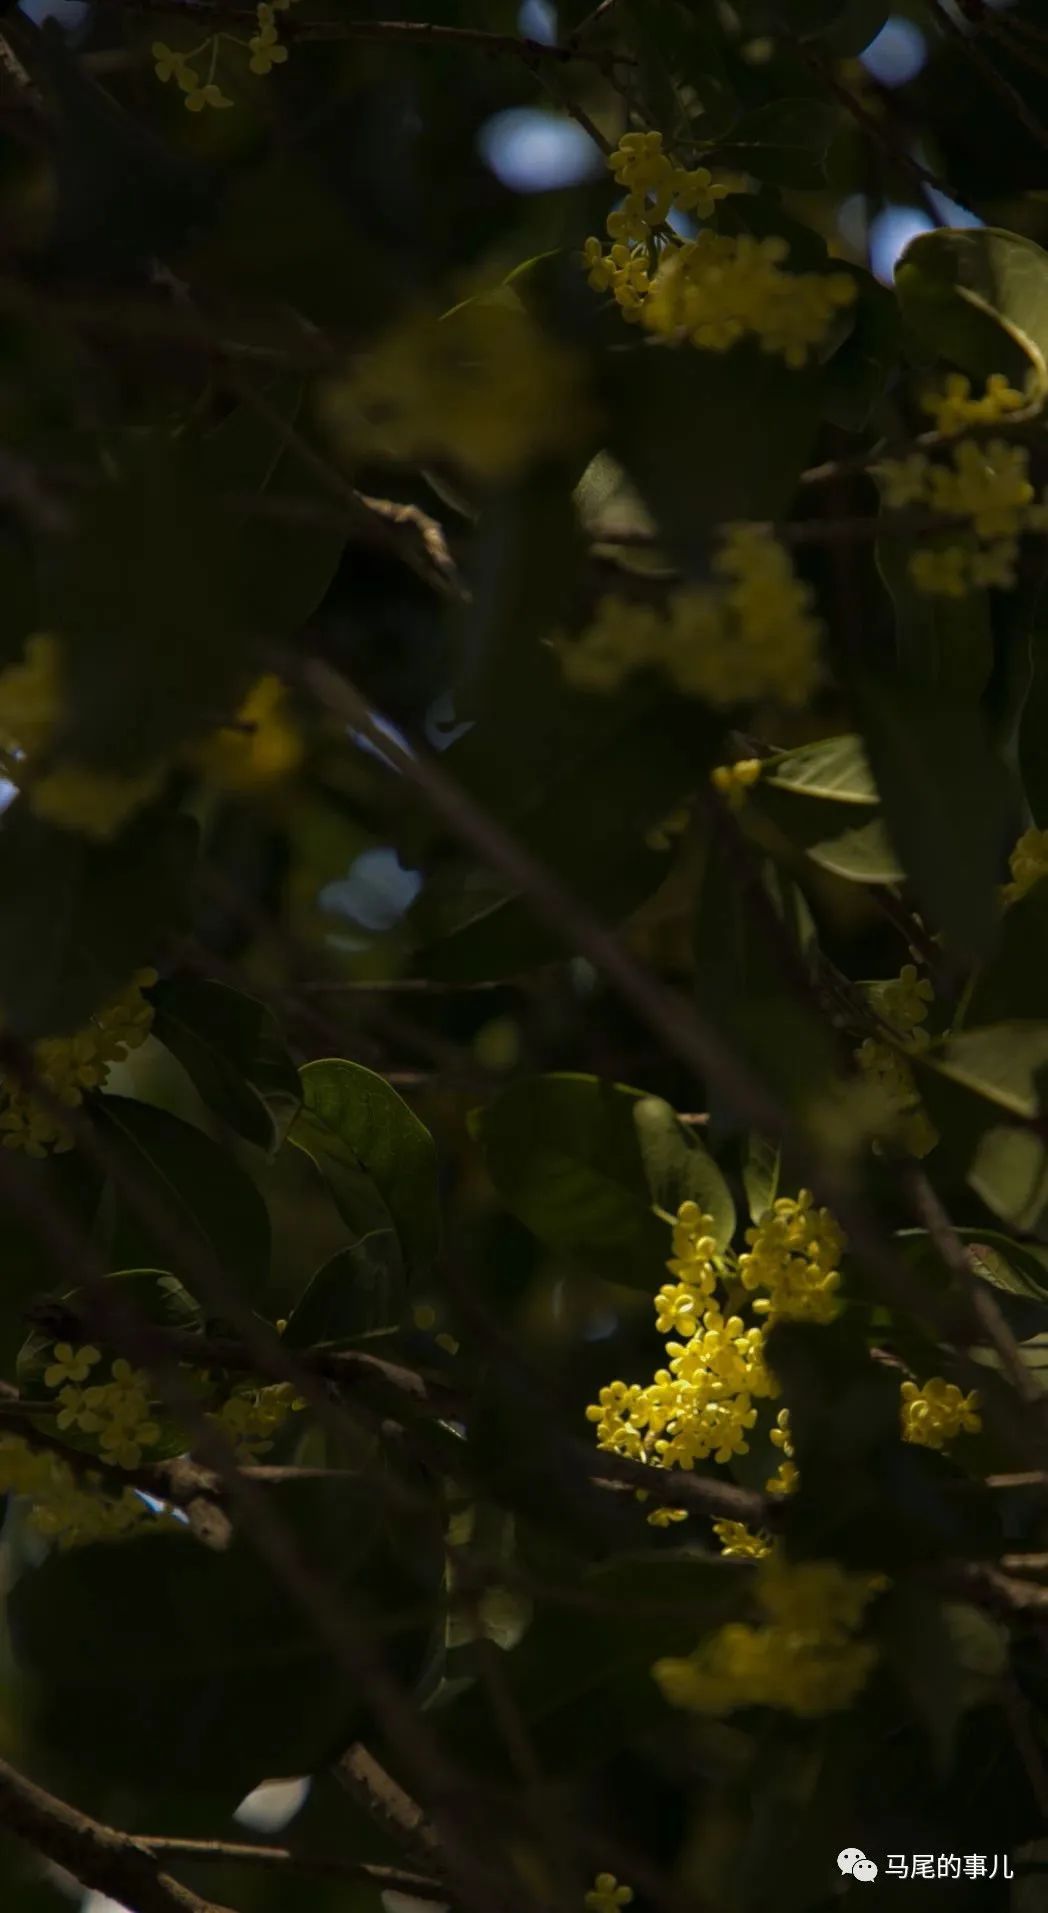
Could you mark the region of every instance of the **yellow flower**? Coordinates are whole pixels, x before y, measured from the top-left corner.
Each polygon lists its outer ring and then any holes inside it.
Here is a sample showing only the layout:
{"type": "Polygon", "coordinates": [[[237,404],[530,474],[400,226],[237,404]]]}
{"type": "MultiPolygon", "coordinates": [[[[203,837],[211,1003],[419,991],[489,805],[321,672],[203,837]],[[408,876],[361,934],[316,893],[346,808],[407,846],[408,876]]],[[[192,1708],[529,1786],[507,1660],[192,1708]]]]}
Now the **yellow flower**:
{"type": "Polygon", "coordinates": [[[978,1433],[983,1425],[978,1412],[979,1396],[977,1390],[965,1394],[955,1385],[940,1377],[935,1377],[921,1386],[911,1381],[902,1382],[900,1410],[902,1438],[911,1443],[940,1450],[960,1433],[978,1433]]]}
{"type": "MultiPolygon", "coordinates": [[[[35,1074],[52,1099],[70,1109],[79,1106],[85,1092],[103,1085],[110,1066],[145,1041],[153,1021],[153,1009],[140,993],[157,981],[155,970],[138,971],[124,991],[95,1012],[85,1027],[70,1037],[42,1038],[32,1046],[35,1074]]],[[[34,1157],[70,1149],[72,1143],[59,1115],[37,1098],[18,1077],[0,1072],[0,1141],[5,1148],[21,1150],[34,1157]]]]}
{"type": "Polygon", "coordinates": [[[1010,853],[1009,862],[1011,881],[1002,888],[1002,899],[1007,905],[1026,895],[1041,878],[1048,874],[1048,830],[1031,827],[1022,834],[1010,853]]]}
{"type": "Polygon", "coordinates": [[[848,273],[792,273],[782,268],[789,249],[780,237],[728,236],[704,230],[696,239],[663,252],[642,315],[644,324],[663,337],[685,338],[704,350],[725,351],[744,336],[754,337],[764,351],[783,358],[789,367],[800,368],[826,343],[841,311],[855,300],[857,287],[848,273]]]}
{"type": "Polygon", "coordinates": [[[96,839],[104,840],[116,833],[134,812],[158,792],[166,774],[163,766],[137,774],[107,772],[70,761],[32,781],[28,786],[29,803],[38,815],[62,827],[96,839]]]}
{"type": "Polygon", "coordinates": [[[197,86],[186,94],[185,103],[187,110],[196,113],[208,108],[221,109],[233,107],[234,102],[222,93],[217,84],[210,82],[202,87],[197,86]]]}
{"type": "Polygon", "coordinates": [[[725,1558],[736,1559],[761,1559],[770,1553],[772,1545],[770,1536],[763,1531],[753,1532],[743,1523],[730,1520],[721,1520],[713,1523],[713,1531],[721,1543],[722,1553],[725,1558]]]}
{"type": "Polygon", "coordinates": [[[1022,408],[1027,402],[1023,394],[1011,387],[1003,374],[995,373],[989,377],[982,397],[972,398],[970,380],[961,374],[952,374],[947,377],[941,391],[928,392],[921,397],[922,408],[932,417],[938,430],[944,434],[955,433],[970,425],[990,423],[1022,408]]]}
{"type": "Polygon", "coordinates": [[[320,396],[326,422],[355,458],[374,455],[417,463],[448,459],[482,480],[505,480],[526,465],[575,444],[591,418],[579,360],[569,348],[545,333],[520,305],[496,298],[467,301],[436,321],[426,317],[405,321],[384,336],[344,379],[330,382],[320,396]]]}
{"type": "Polygon", "coordinates": [[[599,601],[591,624],[575,642],[556,641],[565,677],[579,688],[614,691],[637,669],[659,667],[681,690],[719,708],[768,698],[792,706],[808,701],[819,680],[821,624],[812,612],[812,591],[796,577],[787,552],[765,528],[754,524],[728,527],[713,562],[716,585],[683,587],[670,596],[662,616],[651,606],[608,596],[599,601]]]}
{"type": "Polygon", "coordinates": [[[173,78],[184,92],[190,92],[198,85],[198,77],[189,66],[185,56],[173,50],[164,43],[157,42],[152,45],[152,54],[155,64],[156,78],[165,83],[173,78]]]}
{"type": "Polygon", "coordinates": [[[278,676],[266,675],[253,686],[231,722],[204,739],[191,753],[192,760],[203,776],[223,789],[238,791],[258,790],[282,781],[296,769],[303,755],[302,735],[289,716],[287,691],[278,676]]]}
{"type": "Polygon", "coordinates": [[[664,1528],[685,1521],[688,1517],[687,1509],[667,1506],[659,1506],[647,1515],[647,1523],[657,1528],[664,1528]]]}
{"type": "Polygon", "coordinates": [[[56,1389],[68,1382],[82,1382],[87,1378],[92,1367],[102,1359],[100,1351],[91,1345],[86,1345],[75,1350],[70,1343],[62,1342],[54,1346],[54,1361],[44,1372],[43,1380],[46,1387],[56,1389]]]}
{"type": "Polygon", "coordinates": [[[745,801],[747,793],[760,778],[762,767],[760,759],[738,760],[734,764],[717,766],[711,772],[711,781],[718,792],[732,809],[739,809],[745,801]]]}
{"type": "Polygon", "coordinates": [[[260,33],[249,40],[248,45],[252,55],[248,68],[255,75],[267,75],[274,66],[286,62],[288,58],[288,50],[279,40],[275,29],[271,27],[263,27],[260,33]]]}
{"type": "Polygon", "coordinates": [[[740,1707],[769,1706],[785,1709],[805,1719],[848,1707],[864,1685],[877,1656],[873,1645],[854,1638],[870,1599],[886,1585],[883,1577],[849,1573],[832,1562],[787,1563],[774,1548],[760,1563],[756,1583],[757,1599],[766,1617],[764,1624],[730,1623],[712,1633],[690,1657],[657,1661],[652,1672],[669,1704],[706,1714],[723,1714],[740,1707]]]}
{"type": "Polygon", "coordinates": [[[588,1913],[618,1913],[620,1909],[632,1903],[634,1896],[633,1891],[628,1885],[620,1884],[612,1873],[602,1872],[596,1876],[593,1889],[585,1894],[584,1905],[588,1913]]]}
{"type": "Polygon", "coordinates": [[[754,1301],[755,1312],[766,1314],[772,1322],[779,1319],[808,1320],[825,1323],[832,1321],[839,1311],[840,1274],[837,1266],[844,1244],[839,1227],[826,1209],[815,1209],[810,1191],[801,1190],[796,1198],[778,1198],[758,1225],[746,1232],[748,1251],[739,1257],[739,1273],[746,1289],[766,1289],[769,1294],[754,1301]]]}

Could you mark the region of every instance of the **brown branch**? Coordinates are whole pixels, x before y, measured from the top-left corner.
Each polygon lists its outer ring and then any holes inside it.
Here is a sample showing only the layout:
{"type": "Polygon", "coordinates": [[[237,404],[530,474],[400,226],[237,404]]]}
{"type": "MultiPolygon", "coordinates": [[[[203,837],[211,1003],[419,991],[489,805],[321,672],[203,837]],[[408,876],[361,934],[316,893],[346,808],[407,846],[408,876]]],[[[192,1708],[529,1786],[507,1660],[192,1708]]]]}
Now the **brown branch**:
{"type": "Polygon", "coordinates": [[[363,1881],[383,1891],[394,1891],[422,1900],[431,1900],[446,1904],[449,1896],[447,1886],[429,1876],[371,1862],[361,1862],[300,1852],[292,1847],[176,1837],[135,1835],[136,1842],[159,1859],[241,1864],[264,1867],[278,1872],[293,1871],[316,1877],[363,1881]]]}
{"type": "MultiPolygon", "coordinates": [[[[544,43],[522,35],[479,28],[410,20],[312,19],[292,15],[280,21],[281,38],[298,42],[372,42],[418,49],[472,49],[486,56],[516,59],[535,70],[548,66],[563,66],[580,61],[604,68],[629,56],[578,49],[574,43],[544,43]]],[[[255,9],[223,0],[114,0],[126,12],[161,13],[172,17],[185,16],[258,29],[255,9]]]]}
{"type": "Polygon", "coordinates": [[[132,1913],[231,1913],[228,1909],[206,1900],[159,1869],[157,1856],[135,1838],[96,1820],[43,1790],[0,1758],[0,1824],[78,1880],[85,1887],[124,1905],[132,1913]]]}

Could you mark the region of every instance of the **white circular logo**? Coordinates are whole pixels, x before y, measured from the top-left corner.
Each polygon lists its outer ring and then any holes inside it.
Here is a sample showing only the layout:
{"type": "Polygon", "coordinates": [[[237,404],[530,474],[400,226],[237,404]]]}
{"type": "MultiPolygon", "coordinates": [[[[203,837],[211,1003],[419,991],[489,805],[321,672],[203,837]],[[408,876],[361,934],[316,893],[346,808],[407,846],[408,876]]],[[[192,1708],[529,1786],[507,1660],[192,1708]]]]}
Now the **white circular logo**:
{"type": "Polygon", "coordinates": [[[846,1875],[852,1874],[856,1862],[862,1862],[865,1857],[861,1849],[854,1847],[846,1847],[837,1855],[837,1863],[840,1871],[846,1875]]]}
{"type": "Polygon", "coordinates": [[[873,1882],[878,1874],[878,1867],[872,1860],[862,1857],[855,1861],[851,1870],[853,1879],[865,1883],[873,1882]]]}

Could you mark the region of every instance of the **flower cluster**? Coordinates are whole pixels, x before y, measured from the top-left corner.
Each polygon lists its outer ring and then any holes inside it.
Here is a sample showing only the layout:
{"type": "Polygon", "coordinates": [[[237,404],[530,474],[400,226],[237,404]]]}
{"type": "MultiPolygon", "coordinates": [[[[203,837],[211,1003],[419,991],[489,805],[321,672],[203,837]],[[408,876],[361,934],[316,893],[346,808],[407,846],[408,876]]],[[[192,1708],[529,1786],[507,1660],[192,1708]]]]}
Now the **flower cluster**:
{"type": "Polygon", "coordinates": [[[721,1520],[713,1523],[713,1532],[721,1543],[721,1550],[724,1558],[754,1560],[764,1558],[771,1552],[772,1544],[770,1536],[764,1531],[753,1532],[744,1523],[731,1520],[721,1520]]]}
{"type": "Polygon", "coordinates": [[[157,1446],[162,1432],[152,1413],[148,1376],[120,1356],[110,1363],[110,1381],[82,1384],[103,1359],[100,1351],[91,1345],[75,1350],[68,1344],[56,1344],[53,1363],[44,1371],[44,1386],[57,1390],[57,1428],[62,1432],[73,1428],[93,1437],[104,1460],[125,1468],[139,1467],[146,1449],[157,1446]]]}
{"type": "Polygon", "coordinates": [[[678,165],[664,152],[661,132],[627,132],[607,161],[610,169],[627,196],[606,220],[606,232],[613,243],[606,253],[597,237],[587,239],[582,258],[593,290],[611,292],[630,323],[637,321],[650,291],[654,236],[673,211],[709,218],[722,198],[747,189],[745,176],[713,171],[704,165],[690,170],[678,165]]]}
{"type": "Polygon", "coordinates": [[[799,369],[829,342],[842,311],[855,301],[855,281],[846,273],[791,272],[783,267],[790,250],[782,237],[729,236],[704,230],[693,241],[665,250],[638,314],[644,326],[665,338],[687,340],[699,348],[723,352],[744,338],[754,339],[765,353],[782,358],[790,368],[799,369]]]}
{"type": "Polygon", "coordinates": [[[839,1262],[844,1240],[838,1226],[826,1208],[814,1208],[811,1193],[802,1189],[796,1198],[778,1198],[758,1224],[745,1233],[749,1249],[739,1257],[739,1274],[746,1289],[768,1291],[753,1303],[754,1313],[767,1315],[769,1322],[784,1319],[829,1323],[839,1312],[839,1262]]]}
{"type": "Polygon", "coordinates": [[[805,704],[818,683],[820,624],[812,611],[812,591],[795,576],[788,553],[765,527],[744,524],[728,528],[713,562],[716,583],[685,587],[670,595],[663,615],[653,607],[607,596],[598,603],[594,620],[574,643],[559,642],[562,665],[568,680],[582,689],[613,691],[637,669],[659,666],[680,689],[720,709],[769,697],[789,706],[805,704]]]}
{"type": "Polygon", "coordinates": [[[147,1521],[155,1531],[173,1525],[173,1518],[164,1511],[155,1511],[144,1498],[128,1487],[118,1494],[107,1493],[88,1470],[80,1478],[59,1454],[36,1449],[21,1436],[5,1435],[0,1436],[0,1494],[25,1497],[30,1504],[28,1517],[31,1527],[63,1548],[118,1537],[147,1521]]]}
{"type": "Polygon", "coordinates": [[[274,1438],[281,1430],[291,1413],[302,1410],[306,1405],[295,1393],[291,1383],[280,1383],[257,1388],[241,1388],[234,1391],[214,1414],[213,1419],[231,1443],[239,1460],[245,1462],[258,1460],[272,1449],[274,1438]]]}
{"type": "Polygon", "coordinates": [[[856,1637],[870,1601],[886,1584],[883,1577],[849,1572],[832,1562],[788,1562],[774,1549],[759,1563],[754,1590],[763,1617],[759,1624],[729,1623],[714,1631],[690,1657],[658,1660],[652,1673],[669,1703],[699,1713],[720,1715],[742,1707],[773,1706],[809,1718],[847,1707],[864,1685],[877,1655],[873,1645],[856,1637]]]}
{"type": "Polygon", "coordinates": [[[902,1438],[908,1442],[939,1450],[961,1433],[979,1433],[982,1425],[978,1412],[979,1398],[977,1390],[964,1394],[960,1388],[941,1377],[934,1377],[919,1387],[914,1381],[902,1382],[900,1409],[902,1438]]]}
{"type": "Polygon", "coordinates": [[[5,776],[27,791],[28,799],[36,813],[61,826],[98,838],[107,838],[158,789],[164,772],[153,768],[135,776],[99,769],[60,756],[56,761],[50,756],[64,722],[64,672],[60,643],[51,633],[34,633],[25,641],[24,660],[0,671],[0,748],[5,776]]]}
{"type": "Polygon", "coordinates": [[[921,399],[922,409],[931,416],[939,433],[948,435],[963,431],[972,426],[991,424],[1024,407],[1028,401],[1023,394],[1011,387],[1003,374],[995,373],[990,376],[981,397],[972,397],[970,379],[955,372],[947,377],[941,390],[926,392],[921,399]]]}
{"type": "Polygon", "coordinates": [[[778,1411],[775,1424],[768,1433],[771,1444],[779,1449],[783,1457],[776,1472],[765,1483],[765,1491],[770,1494],[784,1496],[795,1493],[799,1483],[799,1473],[795,1461],[789,1410],[784,1407],[778,1411]]]}
{"type": "Polygon", "coordinates": [[[893,1041],[868,1036],[856,1052],[856,1060],[863,1075],[881,1093],[893,1136],[905,1152],[919,1158],[929,1153],[939,1138],[921,1102],[910,1064],[904,1052],[915,1052],[926,1048],[930,1039],[923,1026],[934,991],[927,979],[919,978],[915,965],[904,965],[897,980],[870,986],[868,992],[882,1021],[892,1032],[893,1041]]]}
{"type": "Polygon", "coordinates": [[[1038,503],[1029,473],[1028,450],[998,437],[985,442],[968,438],[953,446],[948,461],[934,461],[919,451],[900,461],[884,460],[876,467],[886,506],[892,510],[918,506],[961,520],[962,536],[925,545],[912,553],[909,562],[910,577],[922,592],[959,598],[975,587],[1013,587],[1021,533],[1048,530],[1048,493],[1038,503]]]}
{"type": "Polygon", "coordinates": [[[532,460],[562,450],[577,439],[588,418],[577,357],[541,329],[522,307],[511,303],[473,299],[459,305],[438,320],[423,317],[406,321],[386,334],[347,377],[328,384],[320,399],[327,427],[353,458],[377,456],[414,463],[449,460],[480,480],[504,480],[532,460]]]}
{"type": "Polygon", "coordinates": [[[111,1066],[147,1040],[154,1012],[141,993],[158,980],[153,969],[139,970],[121,993],[95,1011],[84,1028],[70,1036],[40,1038],[32,1047],[32,1070],[38,1089],[9,1072],[0,1073],[0,1140],[4,1147],[39,1157],[71,1148],[69,1133],[52,1101],[68,1109],[79,1106],[86,1092],[103,1086],[111,1066]]]}
{"type": "Polygon", "coordinates": [[[711,781],[716,791],[732,809],[739,809],[745,801],[747,793],[759,780],[762,770],[762,764],[760,759],[742,759],[731,764],[716,766],[711,772],[711,781]]]}
{"type": "MultiPolygon", "coordinates": [[[[676,1338],[667,1342],[668,1366],[658,1369],[648,1387],[616,1380],[600,1391],[599,1400],[585,1411],[601,1448],[659,1467],[689,1471],[709,1458],[722,1465],[749,1451],[748,1437],[758,1421],[757,1403],[776,1397],[779,1387],[765,1359],[766,1326],[780,1319],[830,1320],[836,1312],[841,1233],[827,1211],[813,1208],[811,1194],[802,1190],[796,1198],[781,1198],[746,1238],[750,1248],[738,1258],[717,1248],[713,1219],[691,1201],[680,1206],[667,1270],[674,1280],[662,1286],[654,1299],[658,1333],[676,1338]],[[750,1324],[720,1305],[717,1285],[736,1281],[748,1290],[767,1289],[753,1304],[754,1313],[767,1316],[767,1324],[750,1324]]],[[[769,1494],[788,1495],[798,1485],[787,1410],[780,1410],[769,1436],[784,1458],[765,1486],[769,1494]]],[[[647,1518],[661,1527],[684,1518],[684,1511],[662,1506],[647,1518]]],[[[721,1537],[736,1552],[745,1545],[738,1524],[727,1524],[721,1537]]]]}
{"type": "Polygon", "coordinates": [[[1048,872],[1048,830],[1031,827],[1020,836],[1010,854],[1009,861],[1011,881],[1002,888],[1002,900],[1007,904],[1013,903],[1028,893],[1048,872]]]}
{"type": "Polygon", "coordinates": [[[153,43],[152,54],[156,76],[163,84],[173,80],[183,94],[186,109],[197,114],[208,108],[221,110],[235,104],[222,90],[215,77],[219,55],[224,42],[235,46],[249,53],[248,71],[261,77],[288,60],[288,49],[280,40],[275,16],[290,7],[292,0],[261,0],[256,9],[257,32],[247,39],[225,32],[212,33],[192,49],[182,53],[161,42],[153,43]],[[202,81],[198,67],[191,63],[208,62],[208,78],[202,81]]]}
{"type": "Polygon", "coordinates": [[[220,109],[231,107],[234,103],[214,81],[213,72],[217,56],[219,36],[211,36],[187,54],[183,54],[160,42],[154,43],[152,49],[156,76],[163,84],[173,79],[185,96],[184,104],[190,112],[201,112],[207,108],[220,109]],[[212,77],[202,83],[198,72],[189,62],[202,54],[211,54],[212,77]]]}

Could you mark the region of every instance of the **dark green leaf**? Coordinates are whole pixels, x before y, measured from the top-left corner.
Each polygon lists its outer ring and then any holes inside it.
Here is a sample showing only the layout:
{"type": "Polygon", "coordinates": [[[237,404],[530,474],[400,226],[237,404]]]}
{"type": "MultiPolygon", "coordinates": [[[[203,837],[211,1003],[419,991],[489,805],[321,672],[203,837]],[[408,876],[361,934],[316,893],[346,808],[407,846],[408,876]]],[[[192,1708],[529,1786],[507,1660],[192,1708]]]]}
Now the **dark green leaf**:
{"type": "Polygon", "coordinates": [[[283,1337],[284,1345],[293,1348],[313,1348],[323,1344],[343,1344],[399,1325],[405,1304],[406,1286],[400,1246],[394,1229],[376,1230],[334,1256],[317,1271],[290,1316],[283,1337]]]}
{"type": "Polygon", "coordinates": [[[1048,255],[1030,238],[996,228],[976,230],[945,230],[923,234],[909,244],[896,270],[896,283],[904,315],[923,345],[937,357],[949,357],[978,380],[1001,371],[1021,390],[1031,372],[1039,389],[1045,390],[1048,347],[1048,255]]]}
{"type": "Polygon", "coordinates": [[[266,1005],[222,983],[198,978],[180,978],[160,983],[152,995],[156,1010],[153,1032],[185,1068],[204,1102],[235,1132],[266,1150],[275,1147],[282,1139],[302,1099],[298,1074],[285,1048],[274,1015],[266,1005]]]}
{"type": "Polygon", "coordinates": [[[670,1245],[667,1224],[655,1214],[655,1205],[691,1198],[713,1211],[721,1243],[729,1241],[735,1217],[729,1192],[707,1151],[684,1132],[668,1106],[640,1091],[589,1076],[563,1074],[523,1080],[511,1086],[482,1115],[479,1134],[487,1165],[503,1201],[549,1248],[566,1253],[607,1278],[643,1288],[657,1286],[670,1245]]]}
{"type": "Polygon", "coordinates": [[[91,1111],[109,1172],[109,1188],[99,1225],[107,1262],[118,1267],[161,1268],[178,1275],[206,1309],[216,1312],[213,1286],[216,1272],[247,1301],[260,1292],[269,1276],[270,1228],[265,1205],[254,1183],[232,1155],[194,1127],[156,1107],[121,1097],[103,1096],[91,1111]]]}
{"type": "Polygon", "coordinates": [[[24,798],[12,805],[0,823],[0,885],[5,901],[0,939],[0,1002],[5,1020],[22,1039],[64,1033],[84,1023],[91,1012],[128,982],[135,969],[151,960],[188,914],[188,895],[196,851],[196,829],[192,822],[155,809],[136,817],[112,841],[100,844],[35,818],[24,798]]]}
{"type": "Polygon", "coordinates": [[[840,109],[817,97],[775,99],[738,120],[723,151],[757,178],[769,183],[790,188],[816,190],[825,184],[829,148],[841,125],[840,109]]]}
{"type": "Polygon", "coordinates": [[[328,1182],[335,1200],[352,1229],[360,1219],[360,1172],[374,1185],[394,1224],[408,1267],[416,1271],[429,1267],[440,1246],[440,1219],[436,1151],[428,1130],[385,1079],[353,1062],[333,1059],[306,1064],[301,1073],[303,1106],[290,1131],[290,1139],[313,1158],[328,1182]]]}
{"type": "Polygon", "coordinates": [[[778,1195],[780,1167],[780,1153],[778,1148],[756,1133],[752,1133],[747,1137],[742,1175],[751,1221],[759,1223],[778,1195]]]}
{"type": "Polygon", "coordinates": [[[700,1011],[740,1048],[748,1061],[791,1106],[802,1105],[831,1079],[835,1062],[831,1034],[811,995],[806,952],[814,941],[814,925],[800,890],[772,866],[751,873],[739,865],[733,845],[717,836],[710,844],[698,896],[694,934],[695,982],[700,1011]]]}
{"type": "Polygon", "coordinates": [[[814,440],[820,409],[819,380],[815,372],[794,370],[742,344],[725,355],[696,351],[641,348],[625,349],[607,364],[608,448],[625,470],[674,552],[695,564],[713,528],[733,519],[776,519],[785,515],[814,440]]]}
{"type": "Polygon", "coordinates": [[[864,736],[892,839],[918,900],[953,950],[963,957],[983,956],[993,943],[999,918],[998,891],[1002,854],[1008,835],[1011,791],[1008,774],[991,747],[984,718],[976,703],[949,703],[933,693],[923,694],[866,680],[859,694],[864,736]]]}
{"type": "MultiPolygon", "coordinates": [[[[308,1772],[350,1738],[360,1696],[299,1606],[261,1565],[254,1549],[237,1535],[224,1553],[203,1548],[196,1539],[169,1532],[60,1552],[23,1575],[8,1604],[18,1666],[34,1686],[35,1727],[42,1747],[80,1771],[82,1784],[121,1779],[136,1798],[174,1786],[236,1785],[242,1793],[270,1776],[308,1772]]],[[[270,1491],[313,1573],[330,1577],[376,1620],[401,1628],[433,1580],[435,1556],[420,1524],[408,1547],[395,1552],[382,1530],[380,1492],[363,1479],[285,1484],[270,1491]]]]}

